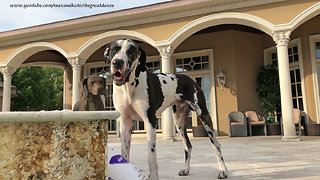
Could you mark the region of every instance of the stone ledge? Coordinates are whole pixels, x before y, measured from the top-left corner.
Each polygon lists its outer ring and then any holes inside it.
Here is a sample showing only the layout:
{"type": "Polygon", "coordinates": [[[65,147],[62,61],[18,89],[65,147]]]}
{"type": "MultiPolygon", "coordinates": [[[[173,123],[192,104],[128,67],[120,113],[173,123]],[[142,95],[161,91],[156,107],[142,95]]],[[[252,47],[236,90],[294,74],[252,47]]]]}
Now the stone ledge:
{"type": "Polygon", "coordinates": [[[90,179],[104,179],[107,175],[107,120],[98,120],[100,121],[82,122],[43,122],[15,123],[0,123],[0,155],[1,159],[0,166],[0,179],[90,179]]]}

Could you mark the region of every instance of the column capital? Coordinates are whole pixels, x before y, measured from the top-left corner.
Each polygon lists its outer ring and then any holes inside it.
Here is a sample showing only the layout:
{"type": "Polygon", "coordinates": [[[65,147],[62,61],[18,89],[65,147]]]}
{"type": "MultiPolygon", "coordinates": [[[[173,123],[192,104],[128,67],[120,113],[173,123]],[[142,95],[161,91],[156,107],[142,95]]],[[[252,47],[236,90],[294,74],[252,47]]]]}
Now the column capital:
{"type": "Polygon", "coordinates": [[[287,31],[278,31],[273,33],[273,39],[277,45],[278,46],[288,46],[288,43],[290,39],[291,31],[289,30],[287,31]]]}
{"type": "Polygon", "coordinates": [[[162,58],[163,57],[167,57],[172,55],[173,51],[170,45],[166,46],[161,46],[157,47],[158,50],[162,58]]]}
{"type": "Polygon", "coordinates": [[[0,71],[3,75],[4,76],[12,76],[13,74],[16,70],[16,68],[8,66],[4,66],[6,67],[0,67],[0,71]]]}
{"type": "Polygon", "coordinates": [[[71,65],[73,70],[81,70],[82,65],[85,63],[85,60],[78,57],[70,57],[72,58],[68,58],[68,61],[70,65],[71,65]]]}

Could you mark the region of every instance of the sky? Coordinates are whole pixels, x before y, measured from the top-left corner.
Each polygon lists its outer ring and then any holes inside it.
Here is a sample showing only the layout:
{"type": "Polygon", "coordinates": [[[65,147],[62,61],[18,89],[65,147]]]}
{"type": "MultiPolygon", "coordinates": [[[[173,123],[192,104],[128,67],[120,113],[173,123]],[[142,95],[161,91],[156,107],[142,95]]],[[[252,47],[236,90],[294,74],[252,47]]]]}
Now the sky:
{"type": "Polygon", "coordinates": [[[70,19],[109,12],[136,7],[169,1],[171,0],[0,0],[0,32],[8,31],[43,24],[70,19]],[[105,7],[90,7],[92,5],[97,6],[101,5],[105,7]],[[60,7],[62,6],[74,6],[72,7],[60,7]]]}

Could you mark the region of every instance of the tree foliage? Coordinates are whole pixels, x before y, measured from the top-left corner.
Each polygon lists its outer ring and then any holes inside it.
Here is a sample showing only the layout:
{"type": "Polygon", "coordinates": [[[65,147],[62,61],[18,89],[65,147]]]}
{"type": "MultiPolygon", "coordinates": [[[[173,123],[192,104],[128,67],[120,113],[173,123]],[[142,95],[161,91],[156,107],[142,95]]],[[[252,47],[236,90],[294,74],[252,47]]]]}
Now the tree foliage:
{"type": "Polygon", "coordinates": [[[62,109],[63,89],[63,71],[62,69],[47,67],[25,67],[17,70],[14,74],[12,78],[12,85],[16,86],[17,90],[17,96],[12,98],[12,104],[11,109],[14,111],[23,111],[27,110],[32,111],[47,110],[51,110],[62,109]]]}
{"type": "Polygon", "coordinates": [[[257,81],[257,87],[256,91],[258,94],[260,104],[263,110],[263,112],[268,121],[270,122],[274,121],[275,117],[273,116],[275,116],[274,112],[276,112],[280,111],[281,107],[281,99],[280,94],[279,77],[277,67],[278,66],[273,65],[269,65],[261,68],[258,74],[257,81]]]}

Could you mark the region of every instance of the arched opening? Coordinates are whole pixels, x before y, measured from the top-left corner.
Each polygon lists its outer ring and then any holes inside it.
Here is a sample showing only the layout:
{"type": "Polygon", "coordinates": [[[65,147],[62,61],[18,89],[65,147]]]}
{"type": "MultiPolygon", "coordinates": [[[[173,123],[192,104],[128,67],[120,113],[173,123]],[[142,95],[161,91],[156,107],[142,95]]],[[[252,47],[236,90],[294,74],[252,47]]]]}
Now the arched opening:
{"type": "Polygon", "coordinates": [[[195,20],[186,25],[177,31],[174,35],[170,37],[169,41],[173,49],[174,49],[182,42],[193,34],[197,32],[212,26],[222,25],[229,24],[233,24],[242,25],[255,28],[271,36],[274,30],[274,25],[268,21],[267,21],[263,19],[252,15],[240,13],[236,13],[232,12],[233,13],[222,13],[205,16],[201,18],[195,20]]]}
{"type": "MultiPolygon", "coordinates": [[[[11,111],[34,111],[47,110],[45,111],[54,110],[61,110],[69,104],[66,100],[68,91],[65,87],[67,84],[64,77],[64,72],[69,65],[67,60],[64,55],[59,52],[55,50],[43,50],[28,56],[24,59],[18,59],[21,63],[20,67],[16,70],[12,77],[12,85],[17,88],[17,94],[12,98],[11,105],[11,111]]],[[[16,57],[20,56],[18,53],[16,57]]],[[[68,81],[71,81],[70,77],[68,81]]]]}
{"type": "MultiPolygon", "coordinates": [[[[176,47],[173,56],[173,62],[176,73],[184,73],[194,78],[204,91],[206,99],[207,107],[211,114],[214,128],[219,131],[219,135],[229,135],[228,113],[235,111],[239,111],[243,112],[253,110],[261,114],[262,111],[256,91],[257,84],[256,81],[259,69],[264,66],[264,49],[275,45],[270,35],[259,29],[242,24],[236,24],[221,24],[202,28],[186,38],[176,47]],[[223,70],[226,77],[226,85],[223,89],[219,87],[216,77],[220,71],[220,66],[223,70]]],[[[192,123],[188,126],[199,126],[201,123],[197,119],[195,115],[191,115],[192,123]]],[[[260,128],[252,132],[256,135],[260,134],[260,128]]],[[[216,24],[213,20],[211,24],[216,24]]]]}

